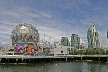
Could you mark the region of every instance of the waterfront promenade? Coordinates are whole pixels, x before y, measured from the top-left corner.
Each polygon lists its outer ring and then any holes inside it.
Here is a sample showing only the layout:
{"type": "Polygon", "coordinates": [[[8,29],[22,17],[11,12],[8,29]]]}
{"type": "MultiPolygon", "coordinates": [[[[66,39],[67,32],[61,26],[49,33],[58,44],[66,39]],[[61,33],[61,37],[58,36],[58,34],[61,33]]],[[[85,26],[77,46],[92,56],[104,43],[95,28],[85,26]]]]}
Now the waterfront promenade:
{"type": "Polygon", "coordinates": [[[24,55],[0,55],[0,63],[32,63],[47,62],[62,61],[67,61],[65,62],[72,61],[95,61],[108,62],[108,55],[73,55],[59,56],[38,56],[24,55]]]}
{"type": "Polygon", "coordinates": [[[72,57],[70,58],[79,57],[108,57],[108,55],[69,55],[57,56],[37,56],[25,55],[0,55],[0,58],[68,58],[72,57]]]}

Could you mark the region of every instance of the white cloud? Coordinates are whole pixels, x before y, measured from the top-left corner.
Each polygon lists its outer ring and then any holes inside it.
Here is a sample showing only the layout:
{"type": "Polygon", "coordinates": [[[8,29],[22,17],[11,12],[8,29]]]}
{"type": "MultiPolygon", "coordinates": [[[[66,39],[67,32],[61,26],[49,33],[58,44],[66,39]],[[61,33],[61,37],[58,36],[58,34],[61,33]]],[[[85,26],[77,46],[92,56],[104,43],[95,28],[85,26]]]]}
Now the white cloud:
{"type": "Polygon", "coordinates": [[[61,32],[56,30],[52,28],[45,27],[41,26],[43,27],[40,26],[42,25],[46,25],[41,23],[44,23],[41,21],[46,21],[48,23],[46,20],[48,20],[45,18],[51,18],[52,16],[50,14],[43,12],[38,11],[31,8],[19,7],[18,10],[14,10],[13,8],[13,11],[8,10],[4,11],[6,10],[2,10],[3,13],[0,13],[1,17],[0,18],[1,18],[0,23],[1,24],[0,27],[1,41],[3,44],[7,42],[7,43],[11,43],[7,41],[10,41],[10,36],[8,36],[12,34],[11,33],[14,27],[18,24],[20,23],[18,22],[23,22],[27,23],[25,22],[30,23],[31,22],[33,24],[39,29],[40,35],[45,34],[47,35],[45,36],[51,37],[55,39],[56,38],[57,39],[61,38],[60,37],[61,32]],[[35,22],[35,19],[39,19],[37,20],[35,22]],[[34,11],[34,13],[32,12],[30,11],[34,11]],[[38,24],[42,24],[40,25],[38,24]]]}
{"type": "MultiPolygon", "coordinates": [[[[44,34],[46,35],[46,39],[52,38],[52,41],[56,41],[61,39],[62,36],[66,36],[66,37],[70,38],[72,33],[78,34],[82,41],[87,41],[87,31],[90,25],[95,25],[97,29],[98,29],[100,33],[100,37],[102,41],[105,41],[107,25],[108,21],[108,15],[107,13],[102,15],[96,14],[98,15],[93,15],[85,12],[87,11],[80,9],[80,6],[83,5],[83,4],[88,6],[91,5],[89,1],[87,0],[75,1],[67,0],[62,2],[57,0],[58,1],[52,1],[50,2],[46,0],[47,1],[42,1],[43,4],[49,3],[48,4],[49,7],[44,7],[48,9],[45,10],[46,9],[40,9],[27,5],[29,6],[23,5],[19,6],[14,4],[15,5],[10,5],[12,6],[11,8],[7,7],[9,5],[8,2],[0,5],[0,37],[2,42],[5,43],[9,43],[10,39],[9,34],[10,36],[11,32],[16,25],[20,23],[26,23],[33,24],[38,30],[40,34],[41,39],[44,38],[44,34]],[[78,12],[78,16],[80,12],[84,17],[83,19],[81,18],[76,19],[74,16],[75,13],[72,11],[78,12]],[[72,17],[67,14],[67,12],[69,13],[73,13],[72,17]],[[52,9],[49,9],[50,7],[50,5],[52,9]],[[103,27],[102,28],[102,29],[99,28],[103,27]],[[6,40],[7,38],[7,42],[6,40]],[[59,3],[60,2],[62,3],[59,3]],[[63,11],[65,12],[62,12],[63,11]],[[70,17],[67,17],[68,16],[70,17]]],[[[96,8],[95,8],[91,10],[93,10],[93,12],[95,12],[96,8]]]]}
{"type": "Polygon", "coordinates": [[[60,31],[54,28],[44,26],[40,26],[39,25],[38,30],[41,36],[41,39],[44,38],[44,34],[47,36],[46,39],[50,39],[51,37],[52,41],[58,40],[58,42],[61,38],[62,37],[60,36],[65,34],[65,32],[60,31]],[[42,36],[43,36],[43,37],[42,38],[42,36]]]}
{"type": "Polygon", "coordinates": [[[43,16],[42,17],[48,18],[52,18],[51,14],[43,13],[45,12],[41,12],[39,13],[43,16]]]}

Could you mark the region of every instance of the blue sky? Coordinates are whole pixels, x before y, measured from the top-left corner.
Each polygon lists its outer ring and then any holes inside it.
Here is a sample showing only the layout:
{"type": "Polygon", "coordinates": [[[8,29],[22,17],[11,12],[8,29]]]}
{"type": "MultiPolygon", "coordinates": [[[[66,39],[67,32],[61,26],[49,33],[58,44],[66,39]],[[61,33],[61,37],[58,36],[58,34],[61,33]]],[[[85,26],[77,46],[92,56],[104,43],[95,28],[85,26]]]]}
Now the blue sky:
{"type": "Polygon", "coordinates": [[[108,28],[108,0],[0,0],[0,40],[1,44],[11,44],[10,36],[13,29],[17,24],[24,23],[32,24],[36,27],[39,32],[40,36],[40,39],[44,39],[44,33],[45,35],[46,40],[49,40],[51,37],[51,41],[60,41],[63,35],[64,36],[68,37],[70,40],[71,35],[75,33],[76,34],[78,34],[81,39],[81,41],[86,42],[87,42],[87,31],[90,26],[90,25],[94,25],[98,29],[100,37],[100,40],[102,43],[107,41],[107,36],[106,32],[108,28]]]}

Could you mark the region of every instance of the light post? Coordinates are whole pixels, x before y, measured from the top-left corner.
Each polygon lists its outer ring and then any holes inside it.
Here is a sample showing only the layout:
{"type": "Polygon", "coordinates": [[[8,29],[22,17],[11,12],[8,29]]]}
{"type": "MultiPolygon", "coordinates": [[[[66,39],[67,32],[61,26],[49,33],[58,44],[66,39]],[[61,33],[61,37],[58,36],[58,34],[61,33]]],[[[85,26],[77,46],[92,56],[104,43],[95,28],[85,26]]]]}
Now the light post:
{"type": "Polygon", "coordinates": [[[71,50],[71,41],[68,42],[70,43],[69,46],[70,48],[69,53],[73,52],[71,50]]]}
{"type": "Polygon", "coordinates": [[[25,42],[24,46],[24,50],[25,52],[24,53],[26,54],[26,40],[27,32],[25,35],[24,42],[25,42]]]}
{"type": "Polygon", "coordinates": [[[47,52],[48,50],[48,56],[51,48],[51,37],[48,42],[49,48],[48,46],[47,52]]]}

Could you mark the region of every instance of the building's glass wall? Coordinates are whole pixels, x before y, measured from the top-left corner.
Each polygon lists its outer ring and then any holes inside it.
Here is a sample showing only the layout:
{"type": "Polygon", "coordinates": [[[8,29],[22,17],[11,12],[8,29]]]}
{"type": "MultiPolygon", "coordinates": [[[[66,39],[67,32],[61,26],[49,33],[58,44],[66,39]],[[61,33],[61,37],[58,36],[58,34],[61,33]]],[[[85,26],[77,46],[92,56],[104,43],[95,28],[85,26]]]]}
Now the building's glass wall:
{"type": "Polygon", "coordinates": [[[71,47],[75,47],[73,48],[78,49],[80,48],[80,36],[79,38],[77,34],[72,34],[71,39],[71,47]]]}
{"type": "Polygon", "coordinates": [[[90,26],[90,27],[87,32],[88,45],[88,48],[100,48],[101,46],[100,45],[99,34],[95,26],[90,26]]]}

